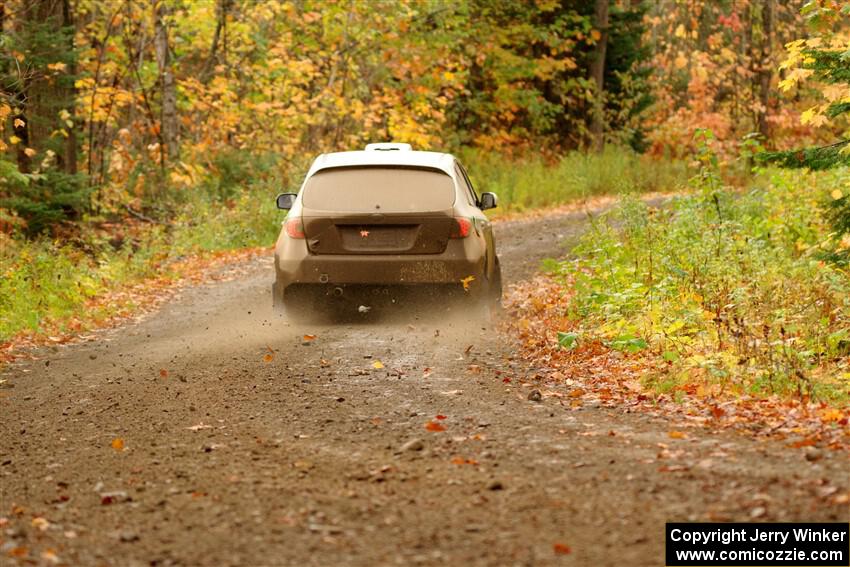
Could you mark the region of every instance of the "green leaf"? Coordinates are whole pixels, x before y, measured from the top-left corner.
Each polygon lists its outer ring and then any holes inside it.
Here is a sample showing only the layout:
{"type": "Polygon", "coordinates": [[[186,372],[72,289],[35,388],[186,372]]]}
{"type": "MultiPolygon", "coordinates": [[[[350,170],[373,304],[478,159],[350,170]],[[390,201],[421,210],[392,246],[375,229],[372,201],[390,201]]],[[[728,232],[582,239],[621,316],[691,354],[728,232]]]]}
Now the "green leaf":
{"type": "Polygon", "coordinates": [[[673,351],[664,351],[662,355],[663,360],[667,361],[668,362],[674,362],[678,361],[680,357],[679,356],[677,352],[673,351]]]}
{"type": "Polygon", "coordinates": [[[561,347],[568,350],[572,350],[578,346],[578,335],[572,332],[568,333],[562,332],[558,332],[557,337],[558,342],[561,347]]]}
{"type": "Polygon", "coordinates": [[[615,350],[631,353],[637,352],[648,347],[648,343],[644,339],[632,336],[633,335],[623,335],[616,338],[610,343],[610,347],[615,350]]]}

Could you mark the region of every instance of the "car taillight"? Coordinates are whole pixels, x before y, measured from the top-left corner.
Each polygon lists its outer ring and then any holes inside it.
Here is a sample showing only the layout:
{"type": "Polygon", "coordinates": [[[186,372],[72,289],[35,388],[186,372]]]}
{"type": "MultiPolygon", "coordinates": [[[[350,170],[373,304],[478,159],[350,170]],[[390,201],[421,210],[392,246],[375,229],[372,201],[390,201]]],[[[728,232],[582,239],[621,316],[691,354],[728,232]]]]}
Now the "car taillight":
{"type": "Polygon", "coordinates": [[[287,219],[284,223],[284,227],[287,235],[292,238],[297,239],[305,239],[305,234],[302,222],[300,218],[293,218],[291,219],[287,219]]]}
{"type": "Polygon", "coordinates": [[[450,234],[450,238],[465,238],[469,236],[471,232],[472,228],[472,223],[468,218],[457,217],[453,219],[455,220],[454,225],[450,234]]]}

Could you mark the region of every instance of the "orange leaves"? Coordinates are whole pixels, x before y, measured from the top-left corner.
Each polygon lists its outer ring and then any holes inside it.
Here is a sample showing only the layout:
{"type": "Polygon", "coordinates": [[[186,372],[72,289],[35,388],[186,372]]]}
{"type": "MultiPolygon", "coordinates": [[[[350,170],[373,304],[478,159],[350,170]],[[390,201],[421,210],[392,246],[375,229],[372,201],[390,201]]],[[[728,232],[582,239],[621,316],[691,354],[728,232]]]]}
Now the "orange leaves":
{"type": "Polygon", "coordinates": [[[275,356],[275,352],[271,347],[267,345],[267,347],[266,347],[268,351],[263,357],[264,362],[266,363],[270,363],[274,360],[275,356]]]}
{"type": "Polygon", "coordinates": [[[117,452],[120,452],[124,450],[125,446],[124,440],[120,438],[116,438],[112,440],[111,444],[111,448],[117,452]]]}
{"type": "Polygon", "coordinates": [[[672,439],[685,439],[688,437],[687,436],[684,432],[680,431],[673,430],[668,432],[668,437],[672,439]]]}
{"type": "Polygon", "coordinates": [[[459,456],[455,456],[450,461],[452,464],[460,466],[465,465],[472,465],[474,466],[479,464],[477,460],[473,459],[464,458],[459,456]]]}
{"type": "Polygon", "coordinates": [[[825,422],[837,422],[841,421],[844,417],[844,413],[840,410],[833,408],[824,408],[818,412],[819,417],[825,422]]]}
{"type": "Polygon", "coordinates": [[[306,334],[304,335],[303,336],[303,341],[306,342],[310,342],[316,339],[317,337],[316,335],[310,334],[306,334]]]}
{"type": "Polygon", "coordinates": [[[718,406],[712,406],[710,412],[711,410],[711,414],[715,419],[719,419],[725,415],[726,415],[726,411],[722,408],[718,406]]]}
{"type": "Polygon", "coordinates": [[[433,432],[441,432],[446,430],[446,427],[439,422],[446,420],[448,416],[441,414],[436,414],[433,420],[426,422],[424,426],[426,430],[433,432]]]}
{"type": "Polygon", "coordinates": [[[159,374],[161,378],[167,378],[169,375],[169,373],[167,369],[160,369],[159,374]]]}
{"type": "Polygon", "coordinates": [[[439,423],[434,421],[427,421],[424,426],[427,431],[432,432],[441,432],[446,431],[446,427],[439,423]]]}
{"type": "Polygon", "coordinates": [[[791,443],[790,442],[789,447],[797,449],[807,447],[812,447],[817,445],[817,439],[812,437],[808,437],[791,443]]]}
{"type": "Polygon", "coordinates": [[[373,362],[372,367],[375,369],[382,369],[384,368],[384,364],[379,360],[377,360],[373,362]]]}
{"type": "Polygon", "coordinates": [[[561,555],[565,555],[570,554],[572,550],[570,546],[562,543],[555,543],[553,546],[553,550],[555,554],[561,555]]]}

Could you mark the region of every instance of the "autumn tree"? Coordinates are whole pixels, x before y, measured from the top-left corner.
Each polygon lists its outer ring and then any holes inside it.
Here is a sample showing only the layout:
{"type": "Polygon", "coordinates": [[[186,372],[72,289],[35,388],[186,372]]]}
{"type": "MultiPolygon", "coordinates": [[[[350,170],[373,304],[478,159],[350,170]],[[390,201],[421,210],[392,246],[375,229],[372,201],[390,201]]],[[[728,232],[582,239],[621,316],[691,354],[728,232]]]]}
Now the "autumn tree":
{"type": "MultiPolygon", "coordinates": [[[[782,89],[788,91],[805,88],[805,84],[816,88],[820,94],[820,101],[802,113],[801,122],[817,127],[832,126],[832,130],[838,133],[841,139],[829,145],[800,148],[782,151],[767,152],[759,156],[762,161],[776,163],[785,167],[821,170],[843,165],[850,165],[850,139],[846,137],[847,119],[850,114],[850,69],[847,62],[847,48],[850,41],[850,3],[832,2],[811,2],[802,10],[812,31],[811,37],[796,40],[788,44],[788,56],[781,66],[786,75],[780,85],[782,89]]],[[[835,241],[850,237],[850,191],[835,189],[830,196],[828,208],[836,232],[835,241]]],[[[847,246],[835,253],[835,259],[845,263],[850,261],[850,250],[847,246]]]]}
{"type": "Polygon", "coordinates": [[[77,173],[78,147],[77,141],[78,131],[74,117],[76,101],[75,81],[77,54],[74,38],[73,12],[69,0],[35,0],[22,2],[7,2],[2,5],[3,43],[0,52],[0,84],[2,91],[0,102],[0,116],[9,122],[5,125],[12,133],[0,148],[14,153],[17,171],[3,176],[3,187],[0,191],[0,207],[14,207],[28,222],[30,232],[38,232],[62,219],[77,216],[87,205],[87,194],[77,173]]]}
{"type": "Polygon", "coordinates": [[[763,144],[772,144],[778,137],[798,136],[795,106],[776,89],[779,78],[777,71],[784,44],[796,38],[802,23],[799,11],[804,1],[744,0],[713,2],[677,2],[673,0],[660,0],[648,3],[647,22],[649,28],[647,36],[653,69],[654,94],[658,102],[652,109],[647,125],[652,132],[650,136],[650,152],[659,155],[688,155],[695,149],[692,143],[694,128],[710,128],[717,137],[722,158],[737,156],[739,142],[748,134],[759,133],[763,144]]]}

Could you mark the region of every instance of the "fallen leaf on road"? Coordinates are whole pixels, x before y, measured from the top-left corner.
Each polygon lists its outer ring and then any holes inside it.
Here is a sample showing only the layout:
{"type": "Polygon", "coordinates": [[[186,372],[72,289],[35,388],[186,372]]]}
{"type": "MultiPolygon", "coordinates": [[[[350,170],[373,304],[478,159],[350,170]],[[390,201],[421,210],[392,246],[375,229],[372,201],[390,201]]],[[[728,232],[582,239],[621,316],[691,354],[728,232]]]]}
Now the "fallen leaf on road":
{"type": "Polygon", "coordinates": [[[116,451],[123,451],[124,449],[124,441],[120,438],[115,438],[111,443],[111,447],[116,451]]]}
{"type": "Polygon", "coordinates": [[[560,543],[555,543],[553,546],[554,553],[564,555],[571,553],[572,549],[568,545],[560,543]]]}
{"type": "Polygon", "coordinates": [[[31,525],[35,528],[41,531],[46,531],[50,526],[50,522],[46,519],[42,517],[36,517],[31,520],[31,525]]]}
{"type": "Polygon", "coordinates": [[[203,429],[211,429],[212,427],[211,425],[203,424],[204,423],[199,423],[199,424],[187,427],[186,429],[193,431],[197,431],[203,429]]]}
{"type": "Polygon", "coordinates": [[[448,417],[447,416],[440,414],[439,414],[434,417],[438,420],[444,420],[448,417]]]}
{"type": "Polygon", "coordinates": [[[469,373],[477,374],[481,372],[481,369],[480,365],[472,364],[470,365],[469,365],[467,369],[469,373]]]}
{"type": "Polygon", "coordinates": [[[423,378],[427,378],[432,374],[432,370],[430,367],[426,367],[423,371],[423,378]]]}
{"type": "Polygon", "coordinates": [[[275,355],[271,353],[266,353],[263,358],[264,362],[269,363],[273,361],[275,357],[275,355]]]}
{"type": "Polygon", "coordinates": [[[817,442],[817,439],[811,438],[807,438],[793,442],[793,443],[789,444],[789,447],[794,448],[800,448],[804,447],[815,446],[817,442]]]}
{"type": "Polygon", "coordinates": [[[822,420],[826,422],[839,421],[845,416],[842,411],[838,409],[832,408],[828,408],[820,411],[819,414],[822,420]]]}
{"type": "Polygon", "coordinates": [[[167,378],[169,374],[168,370],[164,369],[160,369],[159,373],[161,378],[167,378]]]}
{"type": "Polygon", "coordinates": [[[451,459],[451,463],[457,465],[478,465],[478,461],[471,459],[465,459],[459,456],[455,456],[455,457],[451,459]]]}
{"type": "Polygon", "coordinates": [[[664,465],[658,469],[658,472],[684,472],[689,470],[689,466],[679,465],[664,465]]]}
{"type": "Polygon", "coordinates": [[[315,340],[317,337],[316,335],[306,334],[304,335],[303,336],[303,341],[305,341],[307,342],[315,340]]]}
{"type": "Polygon", "coordinates": [[[377,360],[372,365],[373,368],[378,369],[383,369],[384,367],[383,363],[381,361],[377,360]]]}
{"type": "Polygon", "coordinates": [[[685,439],[687,436],[684,432],[678,431],[669,431],[668,436],[672,439],[685,439]]]}
{"type": "Polygon", "coordinates": [[[474,275],[470,275],[460,280],[462,284],[465,291],[469,291],[470,283],[476,279],[474,275]]]}
{"type": "Polygon", "coordinates": [[[425,424],[425,429],[431,432],[441,432],[447,430],[444,426],[434,421],[430,421],[425,424]]]}

